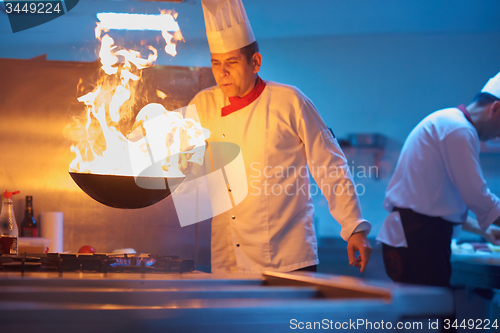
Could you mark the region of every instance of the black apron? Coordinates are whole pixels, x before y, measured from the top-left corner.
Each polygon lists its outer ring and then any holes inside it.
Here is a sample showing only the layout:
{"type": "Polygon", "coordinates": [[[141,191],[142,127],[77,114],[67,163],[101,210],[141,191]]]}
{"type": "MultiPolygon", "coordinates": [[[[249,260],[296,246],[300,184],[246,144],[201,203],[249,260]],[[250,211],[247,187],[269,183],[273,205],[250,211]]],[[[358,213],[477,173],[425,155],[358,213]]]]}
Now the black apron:
{"type": "Polygon", "coordinates": [[[408,247],[392,247],[383,243],[383,256],[386,272],[391,279],[396,282],[400,282],[434,286],[440,286],[449,287],[451,274],[451,263],[450,263],[451,251],[450,245],[453,232],[453,228],[456,224],[445,220],[439,217],[433,217],[417,213],[410,209],[398,208],[393,208],[400,213],[401,220],[408,247]]]}

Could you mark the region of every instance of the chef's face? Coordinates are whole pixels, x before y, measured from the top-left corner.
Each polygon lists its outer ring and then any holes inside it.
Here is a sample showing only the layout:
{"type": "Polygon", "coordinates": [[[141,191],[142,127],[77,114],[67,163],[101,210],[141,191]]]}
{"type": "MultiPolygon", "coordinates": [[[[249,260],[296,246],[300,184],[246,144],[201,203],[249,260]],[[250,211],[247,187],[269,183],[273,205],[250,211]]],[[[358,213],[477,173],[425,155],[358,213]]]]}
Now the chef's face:
{"type": "Polygon", "coordinates": [[[262,58],[260,53],[255,53],[252,57],[250,63],[240,49],[238,50],[237,50],[226,53],[212,53],[211,55],[212,71],[217,84],[222,90],[225,96],[230,97],[242,97],[249,93],[253,88],[255,84],[256,74],[260,69],[261,60],[262,58]]]}
{"type": "Polygon", "coordinates": [[[489,118],[487,122],[482,131],[479,131],[480,140],[484,141],[489,140],[495,139],[500,137],[500,101],[491,103],[488,107],[489,107],[488,113],[489,111],[489,118]]]}

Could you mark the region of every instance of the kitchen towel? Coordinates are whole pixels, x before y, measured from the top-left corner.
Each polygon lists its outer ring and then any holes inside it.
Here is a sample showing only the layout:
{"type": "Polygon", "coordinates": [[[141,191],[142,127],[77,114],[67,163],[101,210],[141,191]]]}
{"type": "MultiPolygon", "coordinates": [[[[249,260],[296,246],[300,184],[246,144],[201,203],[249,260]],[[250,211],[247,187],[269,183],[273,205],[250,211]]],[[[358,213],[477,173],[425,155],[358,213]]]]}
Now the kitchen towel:
{"type": "Polygon", "coordinates": [[[40,220],[40,227],[41,237],[53,240],[49,246],[49,252],[54,253],[63,253],[63,212],[42,212],[40,220]]]}

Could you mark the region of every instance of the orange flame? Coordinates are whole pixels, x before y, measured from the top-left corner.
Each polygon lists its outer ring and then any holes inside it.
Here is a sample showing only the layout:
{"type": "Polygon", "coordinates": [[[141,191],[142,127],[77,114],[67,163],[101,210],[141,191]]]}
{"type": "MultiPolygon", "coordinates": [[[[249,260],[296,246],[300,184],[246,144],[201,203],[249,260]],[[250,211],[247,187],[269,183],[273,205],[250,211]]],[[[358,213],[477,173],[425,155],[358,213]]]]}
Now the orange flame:
{"type": "MultiPolygon", "coordinates": [[[[141,57],[140,51],[128,50],[116,46],[114,40],[106,33],[111,29],[124,23],[106,21],[108,17],[117,18],[113,15],[103,17],[102,22],[98,22],[94,34],[101,42],[99,54],[103,74],[95,90],[79,97],[78,101],[86,105],[86,116],[76,120],[76,124],[69,128],[69,137],[78,143],[71,146],[71,151],[77,155],[70,165],[70,172],[135,176],[148,167],[148,175],[168,177],[183,177],[182,170],[186,165],[186,161],[203,164],[203,150],[196,148],[203,147],[210,134],[208,130],[202,128],[200,124],[189,118],[184,119],[181,113],[168,111],[160,104],[150,103],[140,110],[128,135],[123,134],[133,118],[133,107],[138,97],[136,91],[140,82],[142,69],[153,66],[158,56],[158,52],[152,45],[147,48],[152,52],[145,58],[141,57]]],[[[177,13],[162,12],[161,17],[155,17],[166,43],[165,51],[172,56],[176,55],[176,42],[183,39],[179,28],[171,34],[167,31],[168,26],[176,26],[177,13]]],[[[150,23],[151,19],[147,22],[149,30],[160,29],[150,23]]],[[[166,93],[157,91],[158,96],[165,99],[166,93]]],[[[143,17],[134,16],[134,20],[140,23],[143,17]]]]}

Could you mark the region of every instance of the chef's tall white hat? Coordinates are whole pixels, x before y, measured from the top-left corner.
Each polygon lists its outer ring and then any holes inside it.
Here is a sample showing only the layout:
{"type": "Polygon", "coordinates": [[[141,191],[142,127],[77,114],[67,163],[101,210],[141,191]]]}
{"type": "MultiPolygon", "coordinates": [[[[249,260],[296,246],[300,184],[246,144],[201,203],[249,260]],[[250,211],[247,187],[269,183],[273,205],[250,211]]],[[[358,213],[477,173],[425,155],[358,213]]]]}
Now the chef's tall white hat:
{"type": "Polygon", "coordinates": [[[497,75],[489,79],[488,81],[482,89],[481,92],[488,93],[500,99],[500,71],[497,75]]]}
{"type": "Polygon", "coordinates": [[[241,0],[202,0],[202,5],[206,28],[207,37],[211,53],[225,53],[239,49],[248,45],[254,42],[255,38],[243,5],[241,0]]]}

